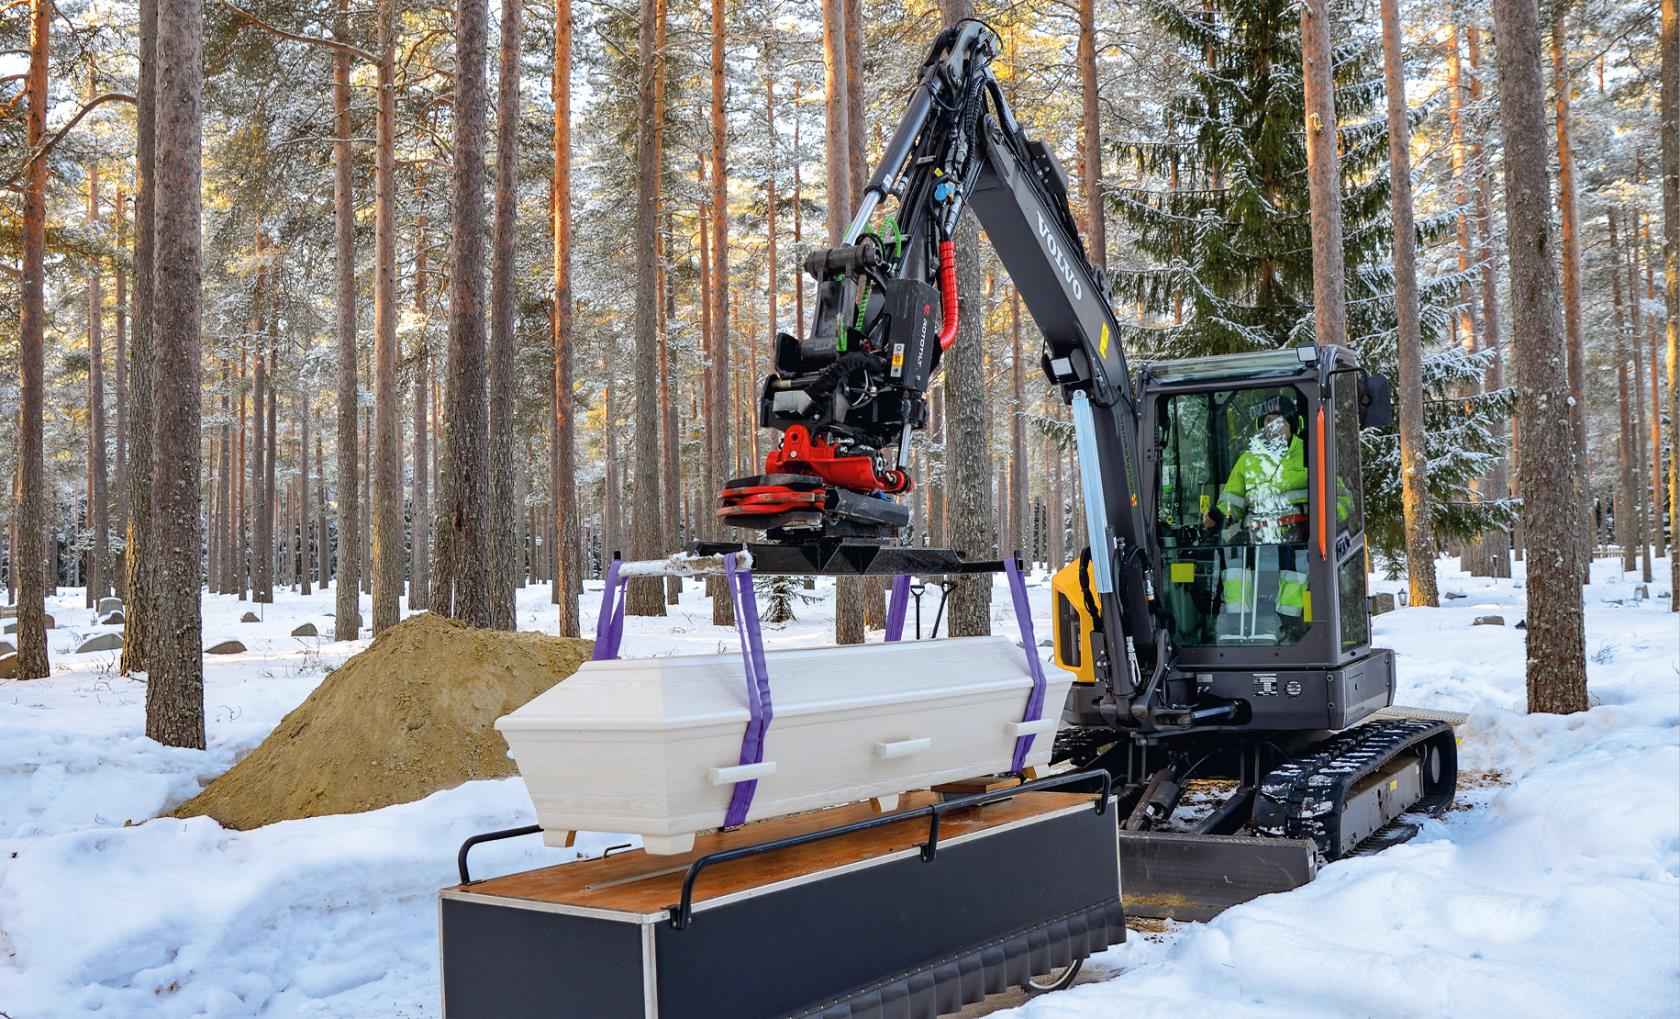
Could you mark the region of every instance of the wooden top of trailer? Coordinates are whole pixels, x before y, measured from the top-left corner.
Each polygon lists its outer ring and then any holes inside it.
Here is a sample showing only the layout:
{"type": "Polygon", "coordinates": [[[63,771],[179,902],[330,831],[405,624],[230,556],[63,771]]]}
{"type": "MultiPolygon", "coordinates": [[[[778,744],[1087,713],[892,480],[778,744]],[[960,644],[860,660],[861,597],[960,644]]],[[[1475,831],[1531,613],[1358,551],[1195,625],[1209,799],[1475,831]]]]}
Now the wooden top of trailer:
{"type": "MultiPolygon", "coordinates": [[[[877,815],[869,803],[858,803],[756,822],[736,829],[698,835],[692,852],[668,856],[650,856],[640,849],[479,881],[445,890],[564,906],[644,915],[661,913],[678,903],[688,866],[704,855],[867,820],[877,815]]],[[[928,837],[929,818],[920,816],[870,829],[705,867],[695,885],[694,904],[921,847],[928,837]]],[[[949,811],[939,816],[940,843],[1076,807],[1092,808],[1094,798],[1090,794],[1034,791],[984,805],[949,811]]],[[[937,793],[925,791],[903,795],[899,810],[908,810],[936,803],[937,793]]]]}

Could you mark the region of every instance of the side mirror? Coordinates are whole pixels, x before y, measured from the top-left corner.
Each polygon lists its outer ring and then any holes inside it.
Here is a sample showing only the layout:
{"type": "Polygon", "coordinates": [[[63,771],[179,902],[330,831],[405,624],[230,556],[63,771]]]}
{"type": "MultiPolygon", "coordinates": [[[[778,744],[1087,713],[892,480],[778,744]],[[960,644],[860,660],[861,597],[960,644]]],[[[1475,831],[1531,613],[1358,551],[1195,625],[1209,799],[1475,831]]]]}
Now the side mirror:
{"type": "Polygon", "coordinates": [[[1363,376],[1360,382],[1359,405],[1359,423],[1362,428],[1387,427],[1393,423],[1393,408],[1390,386],[1387,378],[1379,374],[1372,374],[1363,376]]]}

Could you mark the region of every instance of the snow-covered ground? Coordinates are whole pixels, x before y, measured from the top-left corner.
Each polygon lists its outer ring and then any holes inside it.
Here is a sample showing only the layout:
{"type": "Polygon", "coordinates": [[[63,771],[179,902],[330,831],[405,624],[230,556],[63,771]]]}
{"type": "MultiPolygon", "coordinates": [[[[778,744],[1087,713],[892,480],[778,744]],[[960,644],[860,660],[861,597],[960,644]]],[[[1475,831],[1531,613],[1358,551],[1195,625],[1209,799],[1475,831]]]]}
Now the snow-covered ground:
{"type": "MultiPolygon", "coordinates": [[[[1200,1012],[1231,1016],[1680,1016],[1680,617],[1668,613],[1666,562],[1646,601],[1633,600],[1637,576],[1598,561],[1585,599],[1592,711],[1569,717],[1524,715],[1522,579],[1478,581],[1442,562],[1442,590],[1465,596],[1376,618],[1377,642],[1398,651],[1400,703],[1470,712],[1462,731],[1460,806],[1407,845],[1325,867],[1313,885],[1231,909],[1214,921],[1142,934],[1092,961],[1085,981],[1008,1013],[1037,1019],[1200,1012]],[[1471,626],[1474,617],[1498,614],[1511,626],[1471,626]]],[[[0,1012],[14,1019],[91,1014],[167,1016],[438,1016],[435,889],[454,882],[454,850],[469,833],[531,822],[531,803],[518,779],[474,782],[415,803],[234,833],[207,819],[158,819],[254,747],[331,669],[367,644],[289,636],[304,621],[330,634],[331,593],[259,607],[221,596],[205,598],[206,644],[237,637],[249,651],[205,658],[209,751],[168,750],[143,737],[144,683],[116,675],[116,653],[71,654],[94,627],[78,590],[52,601],[53,677],[0,686],[0,1012]]],[[[628,621],[626,656],[732,649],[735,631],[715,626],[694,583],[668,619],[628,621]]],[[[601,851],[624,836],[585,835],[575,853],[516,842],[483,848],[474,869],[505,872],[601,851]]],[[[832,591],[824,587],[793,624],[765,632],[771,646],[823,644],[832,630],[832,591]]],[[[555,630],[546,588],[520,594],[521,628],[555,630]]],[[[1040,577],[1032,597],[1039,637],[1047,635],[1048,590],[1040,577]]],[[[993,599],[1000,632],[1013,632],[1003,587],[993,599]]],[[[585,594],[585,619],[594,619],[599,585],[585,594]]]]}

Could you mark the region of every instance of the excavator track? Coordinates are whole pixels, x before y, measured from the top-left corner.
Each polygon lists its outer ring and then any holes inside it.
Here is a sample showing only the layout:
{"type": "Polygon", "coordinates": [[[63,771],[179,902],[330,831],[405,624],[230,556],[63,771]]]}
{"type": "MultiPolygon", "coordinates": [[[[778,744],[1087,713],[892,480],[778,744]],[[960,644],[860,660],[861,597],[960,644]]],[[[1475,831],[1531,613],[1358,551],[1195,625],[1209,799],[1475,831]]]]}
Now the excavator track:
{"type": "Polygon", "coordinates": [[[1272,770],[1262,780],[1255,800],[1252,829],[1269,838],[1311,839],[1324,859],[1335,860],[1358,850],[1367,841],[1383,845],[1391,840],[1382,834],[1402,813],[1419,811],[1437,813],[1451,802],[1456,779],[1456,745],[1450,724],[1426,719],[1371,722],[1353,727],[1320,744],[1311,751],[1272,770]]]}

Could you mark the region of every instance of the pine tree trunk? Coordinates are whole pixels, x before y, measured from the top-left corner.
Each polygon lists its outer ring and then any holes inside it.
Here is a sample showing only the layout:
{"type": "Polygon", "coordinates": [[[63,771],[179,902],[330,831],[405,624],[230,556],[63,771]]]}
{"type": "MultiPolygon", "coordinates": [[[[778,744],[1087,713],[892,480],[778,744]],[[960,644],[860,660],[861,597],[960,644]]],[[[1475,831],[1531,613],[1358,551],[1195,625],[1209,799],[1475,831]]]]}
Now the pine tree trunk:
{"type": "MultiPolygon", "coordinates": [[[[19,321],[19,388],[17,536],[11,562],[19,577],[16,677],[20,679],[45,678],[49,673],[45,617],[46,564],[39,553],[44,544],[46,490],[44,456],[44,328],[46,195],[48,162],[44,155],[29,162],[24,192],[23,251],[19,321]]],[[[26,79],[27,102],[26,135],[29,153],[38,153],[45,137],[52,0],[30,0],[29,61],[26,79]]]]}
{"type": "MultiPolygon", "coordinates": [[[[103,300],[100,267],[95,259],[88,281],[89,316],[88,329],[89,352],[90,516],[93,539],[87,594],[91,607],[110,593],[109,499],[107,490],[108,470],[106,448],[106,434],[103,339],[103,300]]],[[[98,230],[98,166],[95,161],[88,168],[88,218],[90,230],[98,230]]]]}
{"type": "MultiPolygon", "coordinates": [[[[1663,413],[1660,390],[1661,361],[1659,357],[1658,334],[1658,319],[1654,315],[1647,320],[1648,353],[1650,368],[1650,472],[1653,541],[1658,557],[1668,556],[1668,541],[1663,528],[1663,508],[1666,501],[1664,493],[1661,434],[1663,413]]],[[[1644,259],[1646,300],[1655,306],[1657,300],[1653,270],[1655,260],[1651,247],[1650,222],[1647,216],[1644,231],[1644,259]]]]}
{"type": "Polygon", "coordinates": [[[866,125],[863,82],[866,75],[864,41],[863,0],[844,0],[844,32],[846,116],[846,141],[848,188],[847,211],[857,208],[869,177],[865,139],[866,125]]]}
{"type": "MultiPolygon", "coordinates": [[[[1644,398],[1644,357],[1641,336],[1644,331],[1643,313],[1639,296],[1638,273],[1639,248],[1638,243],[1639,223],[1638,208],[1635,204],[1630,213],[1626,266],[1629,302],[1631,311],[1629,336],[1632,358],[1632,371],[1630,382],[1632,387],[1633,419],[1630,431],[1630,458],[1634,474],[1630,488],[1639,509],[1637,534],[1639,539],[1642,580],[1649,585],[1653,580],[1653,565],[1651,551],[1655,504],[1650,501],[1645,484],[1649,469],[1645,454],[1646,417],[1644,398]]],[[[1638,167],[1637,151],[1634,159],[1638,167]]]]}
{"type": "Polygon", "coordinates": [[[128,366],[129,432],[127,453],[130,459],[126,490],[129,511],[125,545],[126,590],[124,640],[120,669],[125,674],[147,670],[151,616],[151,589],[150,534],[153,457],[153,356],[152,295],[154,275],[155,127],[157,0],[139,0],[139,68],[136,110],[136,154],[133,334],[128,366]]]}
{"type": "Polygon", "coordinates": [[[317,581],[322,590],[327,587],[331,573],[330,566],[331,553],[328,520],[326,487],[324,478],[325,472],[324,441],[321,428],[317,428],[316,435],[317,545],[317,581]]]}
{"type": "MultiPolygon", "coordinates": [[[[1438,606],[1425,433],[1413,206],[1410,179],[1410,139],[1405,92],[1404,63],[1397,0],[1381,0],[1381,14],[1389,135],[1390,175],[1395,242],[1394,261],[1398,331],[1401,465],[1409,605],[1438,606]]],[[[1455,35],[1453,65],[1457,63],[1455,35]]],[[[1455,174],[1462,176],[1462,168],[1455,166],[1455,174]]]]}
{"type": "Polygon", "coordinates": [[[299,488],[297,529],[299,594],[306,597],[312,593],[310,577],[310,528],[308,519],[310,503],[309,464],[310,419],[307,388],[300,377],[294,403],[294,407],[299,435],[299,488]]]}
{"type": "MultiPolygon", "coordinates": [[[[1590,472],[1586,410],[1585,352],[1581,305],[1579,218],[1576,207],[1576,188],[1569,103],[1571,86],[1566,55],[1566,19],[1571,5],[1570,0],[1555,0],[1550,9],[1552,16],[1550,49],[1553,73],[1553,95],[1558,174],[1557,201],[1561,242],[1562,295],[1571,403],[1568,409],[1579,473],[1573,476],[1579,516],[1585,523],[1591,519],[1587,485],[1590,472]]],[[[1578,552],[1583,582],[1591,559],[1590,536],[1577,527],[1578,552]]]]}
{"type": "Polygon", "coordinates": [[[232,503],[233,513],[229,522],[233,561],[233,583],[239,602],[247,599],[249,544],[252,529],[247,527],[247,508],[249,501],[246,490],[246,419],[245,386],[248,352],[242,340],[237,398],[238,408],[237,428],[233,444],[230,483],[233,489],[232,503]]]}
{"type": "MultiPolygon", "coordinates": [[[[711,337],[708,395],[706,415],[709,471],[706,520],[714,521],[709,511],[719,488],[733,473],[730,467],[731,446],[730,405],[729,285],[727,167],[728,139],[725,105],[725,0],[711,0],[710,120],[711,124],[711,253],[709,266],[711,337]]],[[[735,622],[733,604],[721,578],[709,578],[707,588],[711,601],[713,625],[733,626],[735,622]]],[[[707,529],[713,536],[724,537],[723,529],[711,522],[707,529]]],[[[825,0],[832,5],[840,0],[825,0]]]]}
{"type": "Polygon", "coordinates": [[[488,37],[487,0],[461,0],[456,9],[457,62],[451,173],[451,232],[449,340],[442,484],[439,493],[433,579],[433,610],[480,627],[491,626],[490,579],[491,544],[485,530],[488,493],[488,414],[485,383],[484,264],[484,137],[487,103],[486,73],[488,37]]]}
{"type": "MultiPolygon", "coordinates": [[[[618,449],[619,419],[615,399],[616,384],[608,374],[604,394],[605,465],[603,479],[601,535],[602,542],[601,555],[603,571],[609,559],[622,556],[625,550],[620,501],[619,453],[618,449]]],[[[610,369],[604,355],[602,368],[604,376],[610,369]]]]}
{"type": "Polygon", "coordinates": [[[201,369],[200,318],[200,235],[202,0],[160,0],[157,19],[155,268],[154,297],[156,392],[154,424],[153,561],[149,665],[146,698],[146,736],[167,746],[205,749],[200,563],[201,369]]]}
{"type": "MultiPolygon", "coordinates": [[[[948,535],[952,549],[967,559],[988,558],[995,538],[990,491],[993,470],[985,420],[986,399],[984,366],[983,323],[986,307],[982,298],[979,249],[979,226],[976,217],[968,216],[959,221],[954,237],[959,301],[957,338],[942,359],[947,420],[956,427],[947,427],[946,472],[949,507],[948,535]]],[[[991,576],[958,577],[950,596],[948,633],[954,637],[990,634],[991,576]]],[[[941,0],[941,11],[947,25],[975,15],[973,0],[941,0]]]]}
{"type": "Polygon", "coordinates": [[[1096,53],[1096,35],[1094,11],[1094,0],[1078,0],[1078,36],[1076,57],[1082,97],[1082,134],[1085,163],[1082,183],[1086,208],[1086,240],[1092,264],[1106,273],[1106,233],[1102,194],[1102,147],[1096,53]]]}
{"type": "MultiPolygon", "coordinates": [[[[1501,336],[1497,280],[1500,252],[1493,230],[1492,205],[1492,176],[1482,137],[1482,128],[1477,128],[1471,154],[1476,183],[1475,203],[1482,316],[1482,344],[1492,353],[1485,381],[1486,391],[1495,391],[1504,388],[1502,340],[1501,336]]],[[[1506,578],[1511,576],[1511,533],[1501,530],[1482,536],[1491,577],[1506,578]]],[[[1472,104],[1479,109],[1482,98],[1480,32],[1474,25],[1468,27],[1466,35],[1471,69],[1470,96],[1472,104]]],[[[1504,500],[1511,496],[1506,457],[1502,448],[1483,486],[1488,497],[1504,500]]]]}
{"type": "Polygon", "coordinates": [[[554,346],[554,472],[555,590],[559,605],[559,633],[562,637],[579,635],[579,602],[583,566],[576,486],[576,433],[573,390],[573,304],[571,280],[570,97],[573,21],[571,0],[557,0],[555,17],[556,35],[552,91],[554,107],[554,165],[552,202],[554,266],[553,318],[554,346]]]}
{"type": "MultiPolygon", "coordinates": [[[[358,521],[359,533],[358,543],[361,554],[359,562],[360,590],[362,594],[371,595],[373,582],[372,574],[371,537],[372,526],[371,517],[371,470],[364,470],[360,477],[360,492],[358,503],[360,514],[358,521]]],[[[361,427],[358,438],[361,444],[360,462],[371,468],[374,462],[374,427],[372,406],[363,405],[361,413],[361,427]]],[[[370,361],[365,358],[360,369],[365,378],[372,375],[370,361]]]]}
{"type": "Polygon", "coordinates": [[[490,572],[490,625],[509,631],[515,629],[515,610],[517,517],[515,505],[514,420],[516,287],[514,249],[517,226],[517,179],[521,0],[501,0],[491,284],[489,435],[490,491],[488,533],[492,557],[490,572]]]}
{"type": "MultiPolygon", "coordinates": [[[[1611,277],[1614,317],[1618,424],[1617,447],[1619,473],[1615,507],[1615,537],[1620,550],[1622,572],[1630,572],[1636,568],[1634,542],[1638,529],[1634,490],[1634,466],[1631,461],[1634,443],[1629,391],[1627,325],[1624,315],[1616,209],[1607,209],[1607,221],[1611,267],[1611,277]]],[[[1629,295],[1637,302],[1636,292],[1629,295]]]]}
{"type": "MultiPolygon", "coordinates": [[[[827,243],[832,247],[840,243],[849,219],[853,192],[852,179],[852,147],[850,74],[854,70],[861,72],[848,53],[848,0],[824,0],[822,7],[825,84],[826,164],[827,243]]],[[[843,577],[836,580],[835,626],[837,644],[860,644],[865,638],[864,584],[860,578],[843,577]]],[[[856,136],[861,140],[861,126],[856,136]]]]}
{"type": "Polygon", "coordinates": [[[397,330],[394,121],[395,107],[394,60],[397,34],[395,0],[378,0],[376,7],[377,29],[377,72],[374,186],[375,267],[374,272],[374,428],[371,470],[370,538],[371,632],[375,637],[398,621],[403,583],[403,552],[402,461],[400,447],[401,390],[397,378],[398,343],[397,330]]]}
{"type": "Polygon", "coordinates": [[[1528,704],[1530,712],[1573,712],[1587,709],[1578,531],[1564,522],[1580,520],[1573,479],[1579,470],[1567,409],[1569,395],[1567,350],[1558,311],[1560,295],[1550,223],[1540,34],[1535,0],[1493,0],[1500,96],[1499,113],[1505,149],[1504,173],[1511,268],[1512,320],[1523,454],[1517,471],[1527,519],[1546,523],[1526,530],[1528,551],[1527,674],[1528,704]]]}
{"type": "Polygon", "coordinates": [[[266,557],[264,563],[262,598],[256,599],[268,605],[274,602],[277,495],[276,473],[277,461],[277,415],[278,397],[276,393],[275,378],[278,371],[278,313],[270,315],[268,328],[270,373],[265,436],[267,445],[264,457],[264,525],[266,557]]]}
{"type": "MultiPolygon", "coordinates": [[[[265,532],[266,514],[265,464],[266,456],[265,428],[266,424],[265,407],[267,383],[267,364],[259,339],[255,360],[253,376],[253,400],[251,478],[253,520],[252,575],[252,602],[265,603],[265,570],[271,551],[270,536],[265,532]]],[[[256,329],[260,336],[261,325],[256,329]]]]}
{"type": "Polygon", "coordinates": [[[1337,125],[1334,102],[1332,27],[1328,0],[1304,0],[1300,16],[1304,66],[1305,126],[1311,212],[1315,337],[1320,346],[1347,343],[1342,222],[1338,164],[1337,125]]]}
{"type": "MultiPolygon", "coordinates": [[[[1478,338],[1468,278],[1472,265],[1468,216],[1467,151],[1463,121],[1463,105],[1464,89],[1462,82],[1457,23],[1448,21],[1447,61],[1453,200],[1455,211],[1455,233],[1459,272],[1461,277],[1458,293],[1458,304],[1462,310],[1453,318],[1464,337],[1463,348],[1470,352],[1476,351],[1478,338]]],[[[1403,39],[1396,38],[1395,47],[1403,46],[1403,39]]],[[[1385,53],[1388,38],[1385,27],[1385,53]]]]}
{"type": "MultiPolygon", "coordinates": [[[[355,640],[359,634],[359,610],[360,558],[358,488],[361,470],[358,459],[356,410],[358,402],[353,184],[353,168],[350,144],[350,56],[339,49],[334,54],[334,137],[335,312],[337,345],[337,417],[336,440],[337,472],[337,538],[334,641],[355,640]]],[[[349,0],[339,0],[336,35],[345,40],[350,35],[349,0]]],[[[329,559],[324,547],[323,562],[329,559]]]]}
{"type": "MultiPolygon", "coordinates": [[[[1663,213],[1663,258],[1666,306],[1666,381],[1668,389],[1669,444],[1668,503],[1671,532],[1669,541],[1671,587],[1680,576],[1680,12],[1680,0],[1661,0],[1660,73],[1661,198],[1663,213]]],[[[1671,612],[1680,612],[1680,591],[1675,591],[1669,601],[1671,612]]]]}
{"type": "MultiPolygon", "coordinates": [[[[127,355],[128,302],[127,278],[124,260],[118,257],[115,267],[114,401],[115,405],[115,517],[112,526],[116,534],[125,536],[128,522],[127,399],[128,362],[127,355]]],[[[116,189],[114,208],[116,223],[116,250],[121,252],[127,249],[126,224],[126,196],[120,183],[116,189]]],[[[114,556],[110,578],[117,597],[127,599],[126,561],[122,552],[114,556]]]]}
{"type": "MultiPolygon", "coordinates": [[[[417,334],[414,354],[415,374],[412,427],[414,436],[410,570],[408,601],[410,611],[421,611],[429,605],[429,583],[431,510],[429,492],[428,398],[430,385],[430,347],[428,333],[423,329],[417,334]]],[[[414,308],[417,321],[429,324],[427,294],[428,286],[428,218],[422,213],[416,218],[414,308]]]]}
{"type": "MultiPolygon", "coordinates": [[[[664,11],[662,0],[642,0],[638,54],[639,67],[636,199],[634,249],[642,255],[636,259],[634,331],[634,501],[631,511],[630,557],[649,560],[661,555],[663,516],[660,500],[660,430],[664,412],[658,401],[658,301],[653,258],[656,248],[658,177],[655,142],[661,128],[654,118],[655,81],[658,75],[657,30],[664,11]]],[[[626,592],[625,611],[629,615],[664,616],[663,586],[658,578],[632,578],[626,592]]]]}
{"type": "Polygon", "coordinates": [[[216,481],[214,487],[216,507],[209,520],[212,549],[208,559],[211,591],[225,594],[233,590],[235,564],[234,549],[236,521],[231,511],[233,487],[231,477],[235,468],[232,455],[233,440],[232,429],[230,367],[224,362],[222,373],[223,394],[221,400],[223,423],[218,430],[217,443],[219,455],[211,459],[216,468],[216,481]]]}

